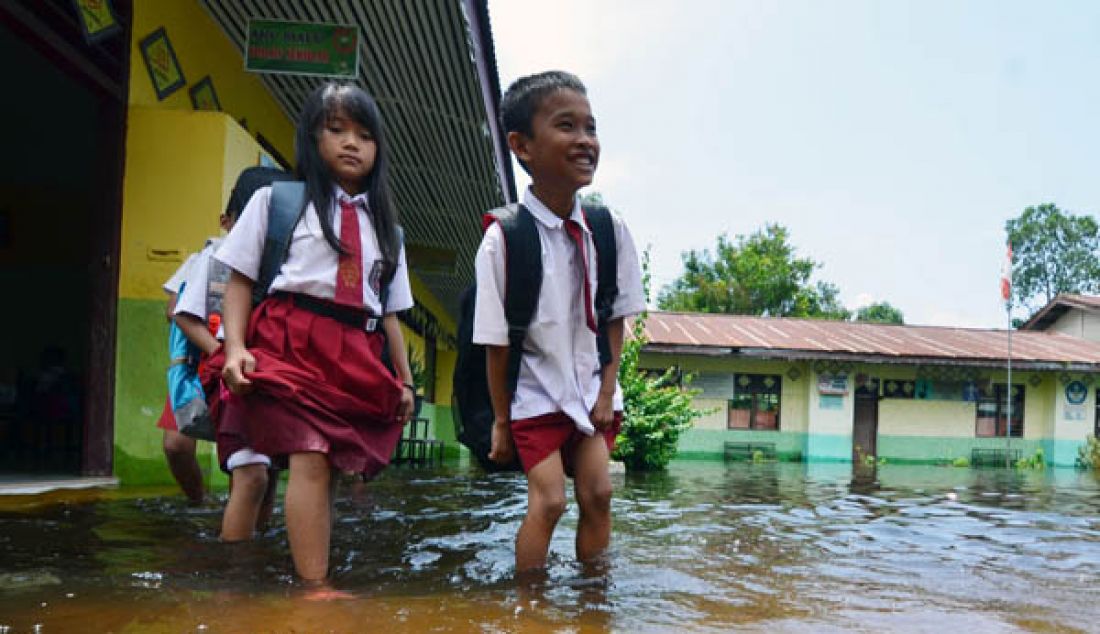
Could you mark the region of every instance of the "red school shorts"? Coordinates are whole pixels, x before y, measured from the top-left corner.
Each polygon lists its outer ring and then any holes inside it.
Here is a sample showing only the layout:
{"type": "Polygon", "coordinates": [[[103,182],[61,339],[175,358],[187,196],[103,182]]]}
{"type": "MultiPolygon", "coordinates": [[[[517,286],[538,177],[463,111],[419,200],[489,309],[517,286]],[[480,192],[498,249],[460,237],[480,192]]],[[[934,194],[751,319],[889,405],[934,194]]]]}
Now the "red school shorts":
{"type": "MultiPolygon", "coordinates": [[[[530,418],[511,421],[511,428],[514,441],[523,470],[526,474],[555,451],[560,450],[566,476],[575,477],[575,453],[577,444],[587,436],[577,428],[573,420],[564,413],[559,411],[530,418]]],[[[595,432],[603,435],[609,454],[614,448],[616,438],[621,429],[622,419],[622,411],[615,411],[613,423],[606,430],[595,432]]]]}

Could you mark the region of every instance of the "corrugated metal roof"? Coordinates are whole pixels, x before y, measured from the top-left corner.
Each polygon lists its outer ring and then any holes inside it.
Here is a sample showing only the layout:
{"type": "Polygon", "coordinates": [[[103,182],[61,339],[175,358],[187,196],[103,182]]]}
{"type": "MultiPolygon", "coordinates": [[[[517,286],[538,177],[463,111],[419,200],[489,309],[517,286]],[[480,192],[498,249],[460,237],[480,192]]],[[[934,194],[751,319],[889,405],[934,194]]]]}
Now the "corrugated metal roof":
{"type": "Polygon", "coordinates": [[[1027,330],[1045,330],[1072,308],[1079,308],[1091,312],[1100,312],[1100,296],[1094,296],[1074,294],[1059,294],[1050,302],[1029,319],[1020,329],[1027,330]]]}
{"type": "MultiPolygon", "coordinates": [[[[777,358],[820,359],[839,358],[877,362],[918,363],[957,363],[994,366],[1003,365],[1007,356],[1007,330],[917,326],[731,315],[651,312],[646,323],[647,349],[653,351],[738,355],[777,358]]],[[[1061,367],[1100,372],[1100,343],[1056,333],[1012,331],[1012,360],[1019,367],[1048,368],[1061,367]]]]}
{"type": "MultiPolygon", "coordinates": [[[[514,198],[511,164],[496,121],[499,86],[484,0],[348,1],[344,0],[200,0],[237,48],[243,51],[249,18],[259,18],[359,25],[361,34],[359,82],[376,98],[383,113],[392,149],[392,185],[400,220],[404,224],[410,265],[450,312],[457,315],[459,293],[473,281],[473,256],[481,236],[481,213],[514,198]],[[419,271],[415,248],[423,247],[431,262],[419,271]],[[454,252],[453,271],[439,265],[440,255],[454,252]]],[[[304,99],[325,79],[305,76],[262,74],[262,80],[292,120],[296,120],[304,99]]]]}

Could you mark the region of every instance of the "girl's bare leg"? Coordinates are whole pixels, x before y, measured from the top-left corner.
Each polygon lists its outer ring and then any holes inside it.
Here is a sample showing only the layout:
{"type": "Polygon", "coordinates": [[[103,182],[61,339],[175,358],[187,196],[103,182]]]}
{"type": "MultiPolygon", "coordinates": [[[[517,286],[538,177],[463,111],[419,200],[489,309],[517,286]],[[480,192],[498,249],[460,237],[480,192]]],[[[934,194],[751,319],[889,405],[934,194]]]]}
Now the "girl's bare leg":
{"type": "Polygon", "coordinates": [[[291,553],[298,575],[308,582],[321,582],[327,577],[331,528],[330,483],[332,474],[325,454],[314,452],[290,454],[289,467],[289,477],[285,497],[285,515],[291,553]]]}

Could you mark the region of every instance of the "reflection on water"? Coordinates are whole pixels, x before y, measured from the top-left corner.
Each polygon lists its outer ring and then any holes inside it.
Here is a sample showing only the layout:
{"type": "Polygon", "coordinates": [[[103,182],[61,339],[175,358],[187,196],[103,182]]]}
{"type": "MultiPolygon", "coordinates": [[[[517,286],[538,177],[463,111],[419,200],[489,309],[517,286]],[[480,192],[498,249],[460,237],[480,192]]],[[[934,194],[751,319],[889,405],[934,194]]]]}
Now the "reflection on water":
{"type": "Polygon", "coordinates": [[[616,477],[614,545],[604,572],[583,571],[572,561],[575,504],[554,538],[549,569],[543,578],[513,578],[512,541],[525,509],[525,482],[514,474],[486,476],[458,470],[426,471],[392,469],[368,487],[346,487],[338,501],[332,567],[336,586],[357,596],[354,600],[320,604],[304,600],[294,585],[280,509],[272,530],[251,544],[227,545],[217,542],[220,508],[193,509],[166,491],[125,491],[99,496],[56,496],[44,505],[28,498],[0,500],[0,632],[57,632],[452,631],[799,631],[1100,631],[1100,486],[1092,475],[1073,471],[1028,472],[886,465],[866,471],[840,465],[679,463],[667,474],[616,477]]]}

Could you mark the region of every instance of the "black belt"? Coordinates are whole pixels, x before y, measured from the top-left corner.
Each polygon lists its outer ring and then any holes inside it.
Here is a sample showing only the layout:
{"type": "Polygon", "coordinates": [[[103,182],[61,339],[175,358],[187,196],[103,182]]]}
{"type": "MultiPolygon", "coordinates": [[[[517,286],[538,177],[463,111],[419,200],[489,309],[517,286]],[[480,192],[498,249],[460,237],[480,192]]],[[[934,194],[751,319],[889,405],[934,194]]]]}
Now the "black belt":
{"type": "Polygon", "coordinates": [[[363,329],[368,332],[376,332],[381,324],[381,320],[365,309],[345,306],[304,294],[283,292],[276,295],[288,297],[295,306],[324,317],[333,319],[343,324],[363,329]]]}

